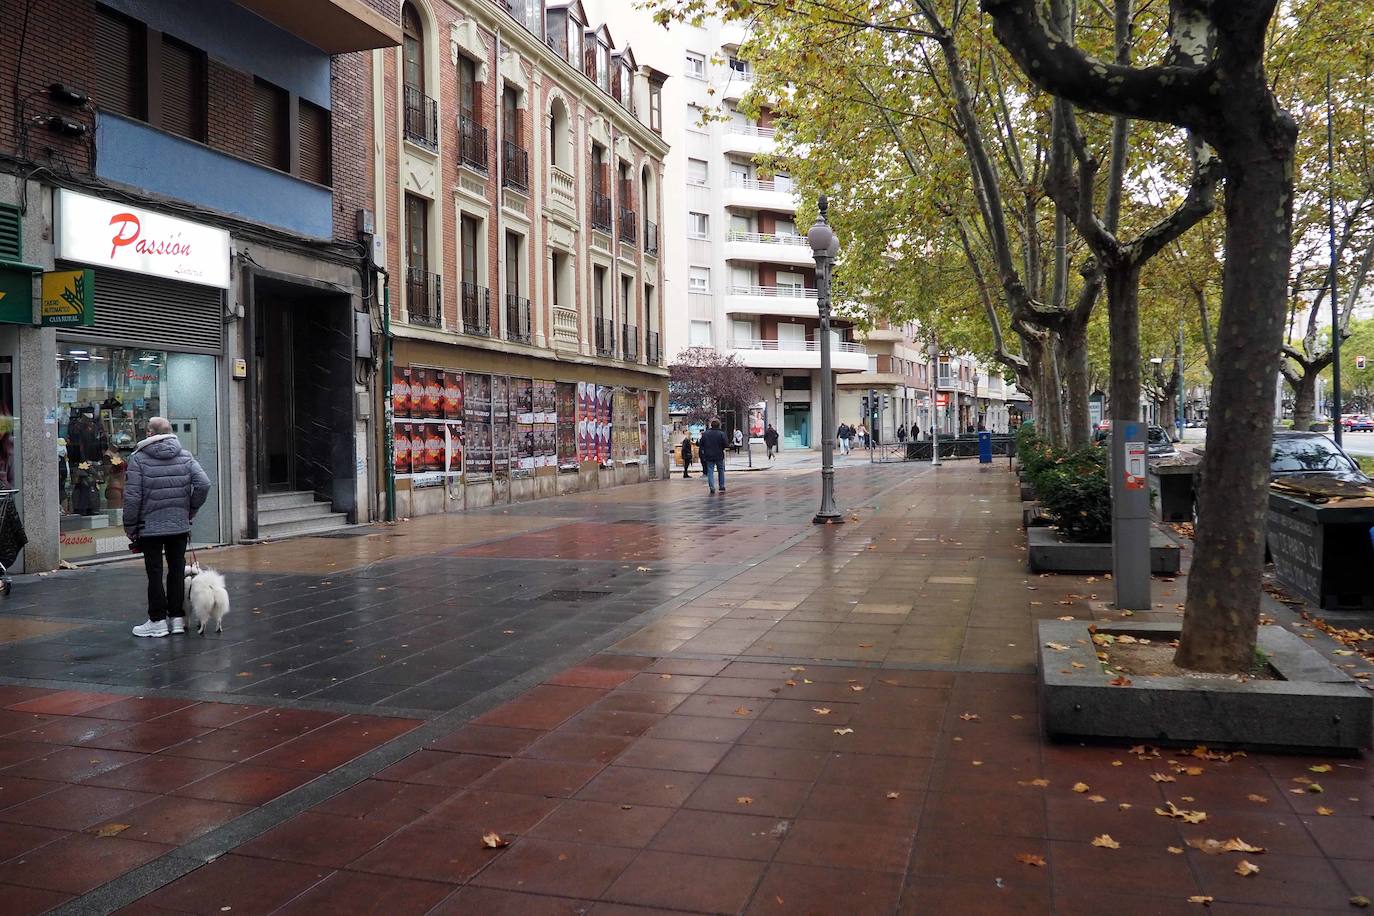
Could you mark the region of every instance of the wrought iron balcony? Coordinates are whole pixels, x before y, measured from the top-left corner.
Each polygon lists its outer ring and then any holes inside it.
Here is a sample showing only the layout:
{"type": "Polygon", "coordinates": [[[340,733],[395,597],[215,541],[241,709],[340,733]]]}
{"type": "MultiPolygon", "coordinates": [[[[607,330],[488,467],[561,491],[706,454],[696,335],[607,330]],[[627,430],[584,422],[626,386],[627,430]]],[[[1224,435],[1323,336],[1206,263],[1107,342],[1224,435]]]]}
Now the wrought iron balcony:
{"type": "Polygon", "coordinates": [[[591,224],[594,229],[610,232],[612,226],[611,201],[609,197],[593,190],[591,194],[591,224]]]}
{"type": "Polygon", "coordinates": [[[524,343],[529,343],[531,339],[531,316],[529,299],[512,294],[506,294],[505,324],[505,338],[510,341],[524,343]]]}
{"type": "Polygon", "coordinates": [[[419,268],[406,268],[406,308],[409,323],[434,327],[442,327],[442,278],[438,275],[419,268]]]}
{"type": "Polygon", "coordinates": [[[458,117],[459,137],[459,153],[460,163],[484,173],[488,171],[487,129],[479,124],[472,118],[461,113],[458,117]]]}
{"type": "Polygon", "coordinates": [[[503,186],[512,188],[522,192],[528,192],[529,188],[528,161],[528,152],[510,140],[503,140],[502,179],[503,186]]]}
{"type": "Polygon", "coordinates": [[[462,299],[461,305],[463,329],[465,334],[490,337],[492,332],[491,323],[490,290],[465,280],[461,285],[462,299]]]}
{"type": "Polygon", "coordinates": [[[619,207],[619,236],[620,240],[633,245],[636,241],[637,219],[635,211],[625,207],[619,207]]]}
{"type": "Polygon", "coordinates": [[[437,134],[438,121],[436,100],[429,97],[418,87],[406,86],[403,93],[404,121],[404,134],[406,139],[435,151],[438,145],[437,134]]]}
{"type": "Polygon", "coordinates": [[[659,250],[658,228],[657,224],[646,219],[644,225],[643,249],[646,254],[657,255],[659,250]]]}
{"type": "Polygon", "coordinates": [[[622,350],[623,358],[627,361],[637,361],[639,354],[639,347],[638,326],[624,322],[622,326],[622,350]]]}
{"type": "Polygon", "coordinates": [[[612,320],[598,317],[594,319],[595,341],[597,355],[612,358],[615,354],[615,324],[612,320]]]}

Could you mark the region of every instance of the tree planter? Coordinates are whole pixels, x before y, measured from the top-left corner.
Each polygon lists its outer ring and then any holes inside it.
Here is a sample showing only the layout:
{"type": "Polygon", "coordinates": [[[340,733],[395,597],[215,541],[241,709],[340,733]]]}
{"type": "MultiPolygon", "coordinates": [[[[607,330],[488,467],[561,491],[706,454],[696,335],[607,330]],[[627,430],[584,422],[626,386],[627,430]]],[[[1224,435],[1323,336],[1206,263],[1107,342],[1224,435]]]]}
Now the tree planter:
{"type": "MultiPolygon", "coordinates": [[[[1084,543],[1065,540],[1057,529],[1046,527],[1029,527],[1027,531],[1029,568],[1035,572],[1089,573],[1108,573],[1112,571],[1112,543],[1084,543]]],[[[1178,544],[1157,528],[1151,527],[1151,573],[1161,575],[1175,575],[1180,568],[1181,550],[1178,544]]]]}
{"type": "MultiPolygon", "coordinates": [[[[1290,749],[1355,751],[1374,744],[1374,697],[1298,637],[1280,626],[1260,627],[1258,644],[1280,680],[1247,680],[1130,676],[1128,685],[1113,686],[1099,663],[1087,621],[1045,621],[1039,622],[1039,684],[1044,731],[1052,738],[1097,738],[1158,743],[1197,743],[1290,749]],[[1050,644],[1067,647],[1056,651],[1050,644]]],[[[1166,642],[1180,636],[1179,623],[1096,623],[1096,632],[1166,642]]]]}
{"type": "Polygon", "coordinates": [[[1374,526],[1374,498],[1334,498],[1322,504],[1278,492],[1270,492],[1266,531],[1267,541],[1278,579],[1315,605],[1327,609],[1374,609],[1374,584],[1368,575],[1374,560],[1374,543],[1371,539],[1371,530],[1374,526]]]}
{"type": "Polygon", "coordinates": [[[1195,476],[1200,466],[1200,460],[1183,461],[1175,459],[1171,461],[1151,463],[1148,470],[1148,480],[1151,493],[1153,511],[1158,520],[1166,522],[1193,522],[1195,476]]]}

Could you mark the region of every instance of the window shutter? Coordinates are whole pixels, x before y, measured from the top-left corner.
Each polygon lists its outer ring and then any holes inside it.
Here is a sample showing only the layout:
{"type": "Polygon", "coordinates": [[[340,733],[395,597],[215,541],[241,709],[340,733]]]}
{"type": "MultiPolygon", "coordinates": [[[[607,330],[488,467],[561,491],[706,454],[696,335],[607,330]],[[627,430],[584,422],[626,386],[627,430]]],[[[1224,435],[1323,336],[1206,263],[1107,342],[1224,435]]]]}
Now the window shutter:
{"type": "Polygon", "coordinates": [[[22,261],[22,226],[20,214],[18,208],[8,205],[0,204],[0,260],[22,261]]]}
{"type": "Polygon", "coordinates": [[[299,100],[299,115],[300,178],[323,185],[330,184],[331,143],[330,116],[326,110],[305,100],[299,100]]]}
{"type": "Polygon", "coordinates": [[[162,46],[161,107],[162,129],[202,143],[205,138],[205,111],[206,83],[204,57],[200,51],[173,39],[164,36],[162,46]]]}
{"type": "Polygon", "coordinates": [[[262,80],[255,80],[253,89],[251,158],[259,164],[284,171],[289,170],[289,147],[286,134],[288,117],[287,110],[289,99],[285,91],[262,80]]]}
{"type": "Polygon", "coordinates": [[[137,23],[102,6],[98,6],[95,27],[96,61],[94,87],[96,104],[104,110],[136,119],[145,119],[143,67],[144,58],[141,28],[137,23]]]}

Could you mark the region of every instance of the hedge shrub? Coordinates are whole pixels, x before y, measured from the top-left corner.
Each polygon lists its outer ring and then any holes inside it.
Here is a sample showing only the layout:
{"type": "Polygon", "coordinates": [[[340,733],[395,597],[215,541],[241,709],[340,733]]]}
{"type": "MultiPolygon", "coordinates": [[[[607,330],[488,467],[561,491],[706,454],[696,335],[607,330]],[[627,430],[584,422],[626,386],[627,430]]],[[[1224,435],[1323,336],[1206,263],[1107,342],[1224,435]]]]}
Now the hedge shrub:
{"type": "Polygon", "coordinates": [[[1091,446],[1071,451],[1045,444],[1032,434],[1018,439],[1018,455],[1042,507],[1067,539],[1080,542],[1101,543],[1111,541],[1111,499],[1106,467],[1106,450],[1091,446]]]}

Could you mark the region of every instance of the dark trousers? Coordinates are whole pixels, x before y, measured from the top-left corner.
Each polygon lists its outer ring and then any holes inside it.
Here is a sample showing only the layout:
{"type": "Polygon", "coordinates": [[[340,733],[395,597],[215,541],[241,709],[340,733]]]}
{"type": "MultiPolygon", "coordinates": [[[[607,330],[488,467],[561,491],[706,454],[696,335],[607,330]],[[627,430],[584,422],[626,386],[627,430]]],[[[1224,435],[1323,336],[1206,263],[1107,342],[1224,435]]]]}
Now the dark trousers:
{"type": "Polygon", "coordinates": [[[683,469],[683,478],[690,478],[689,470],[692,462],[689,460],[684,462],[683,469]]]}
{"type": "Polygon", "coordinates": [[[148,613],[150,621],[160,621],[170,617],[184,617],[185,579],[185,556],[189,534],[152,537],[143,537],[138,540],[142,550],[148,582],[148,613]],[[163,570],[164,555],[166,560],[166,576],[164,587],[163,570]]]}

